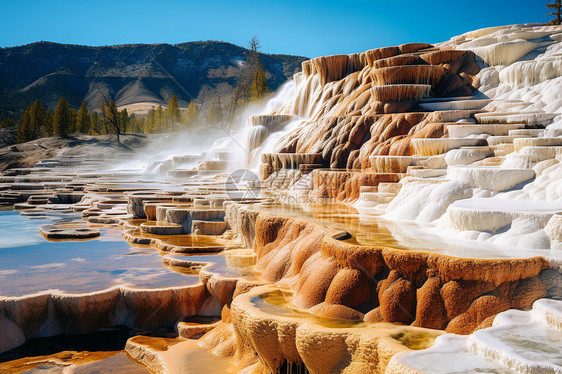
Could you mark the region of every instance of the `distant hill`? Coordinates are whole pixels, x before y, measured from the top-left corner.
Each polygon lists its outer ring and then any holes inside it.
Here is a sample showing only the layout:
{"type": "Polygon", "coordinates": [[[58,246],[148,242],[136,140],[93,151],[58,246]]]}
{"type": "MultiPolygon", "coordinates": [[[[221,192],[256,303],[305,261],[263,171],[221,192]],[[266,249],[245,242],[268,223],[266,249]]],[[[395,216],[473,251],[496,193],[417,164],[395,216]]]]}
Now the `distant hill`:
{"type": "MultiPolygon", "coordinates": [[[[98,47],[39,42],[17,47],[0,48],[0,117],[8,115],[16,116],[38,97],[48,109],[54,109],[60,96],[64,96],[72,107],[78,108],[83,100],[90,110],[100,107],[101,92],[116,99],[117,106],[129,106],[140,108],[167,104],[173,93],[177,96],[181,107],[186,107],[191,100],[201,103],[210,96],[215,97],[219,90],[222,102],[227,102],[237,81],[240,63],[244,60],[247,49],[229,43],[212,41],[182,43],[176,45],[162,44],[138,44],[98,47]]],[[[301,68],[301,62],[307,58],[298,56],[261,54],[269,89],[275,90],[301,68]]]]}

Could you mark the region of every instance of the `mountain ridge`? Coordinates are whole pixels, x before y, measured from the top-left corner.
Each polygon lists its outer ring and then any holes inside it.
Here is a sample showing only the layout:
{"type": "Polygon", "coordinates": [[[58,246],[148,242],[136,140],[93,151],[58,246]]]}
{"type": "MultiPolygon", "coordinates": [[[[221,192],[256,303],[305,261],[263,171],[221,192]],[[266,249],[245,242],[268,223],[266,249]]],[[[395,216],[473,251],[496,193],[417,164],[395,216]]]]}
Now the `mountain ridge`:
{"type": "MultiPolygon", "coordinates": [[[[53,109],[60,96],[64,96],[73,107],[78,107],[84,100],[90,110],[97,108],[103,95],[115,98],[118,106],[145,103],[156,105],[165,105],[173,93],[184,108],[192,100],[203,105],[209,102],[209,97],[218,96],[226,103],[237,83],[241,64],[248,50],[228,42],[214,41],[200,41],[171,44],[164,43],[148,44],[143,43],[108,46],[87,46],[41,41],[20,46],[0,48],[0,116],[16,116],[38,97],[48,109],[53,109]]],[[[270,90],[274,90],[300,70],[300,65],[307,57],[260,53],[270,90]]]]}

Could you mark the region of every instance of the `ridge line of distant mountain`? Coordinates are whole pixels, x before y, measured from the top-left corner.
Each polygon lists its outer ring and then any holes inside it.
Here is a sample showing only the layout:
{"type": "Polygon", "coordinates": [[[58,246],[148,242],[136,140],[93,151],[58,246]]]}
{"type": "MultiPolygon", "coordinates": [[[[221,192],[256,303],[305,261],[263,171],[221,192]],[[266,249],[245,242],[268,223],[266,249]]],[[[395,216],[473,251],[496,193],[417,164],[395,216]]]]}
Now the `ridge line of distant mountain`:
{"type": "MultiPolygon", "coordinates": [[[[114,98],[120,107],[140,103],[147,103],[164,106],[172,95],[176,95],[181,107],[186,107],[192,100],[204,108],[213,96],[220,96],[223,102],[227,103],[240,75],[240,65],[249,50],[231,43],[219,41],[198,41],[173,44],[165,43],[141,43],[99,46],[92,46],[41,41],[20,46],[0,47],[0,119],[7,116],[16,117],[38,97],[48,109],[53,110],[61,96],[65,97],[71,106],[77,109],[84,100],[90,110],[99,107],[101,92],[114,98]]],[[[301,69],[301,62],[309,58],[301,56],[260,53],[270,91],[275,90],[301,69]]]]}
{"type": "MultiPolygon", "coordinates": [[[[210,43],[225,44],[240,48],[246,49],[246,48],[230,42],[215,40],[206,40],[175,43],[135,43],[113,44],[94,46],[96,45],[91,45],[67,43],[62,43],[43,40],[29,43],[15,46],[4,47],[0,46],[0,50],[5,50],[21,48],[40,44],[58,46],[64,46],[76,48],[91,48],[95,49],[108,48],[126,47],[149,46],[158,46],[165,45],[175,47],[181,47],[192,44],[206,44],[210,43]]],[[[279,53],[268,53],[260,52],[261,55],[274,56],[283,56],[297,58],[309,59],[309,57],[279,53]]]]}

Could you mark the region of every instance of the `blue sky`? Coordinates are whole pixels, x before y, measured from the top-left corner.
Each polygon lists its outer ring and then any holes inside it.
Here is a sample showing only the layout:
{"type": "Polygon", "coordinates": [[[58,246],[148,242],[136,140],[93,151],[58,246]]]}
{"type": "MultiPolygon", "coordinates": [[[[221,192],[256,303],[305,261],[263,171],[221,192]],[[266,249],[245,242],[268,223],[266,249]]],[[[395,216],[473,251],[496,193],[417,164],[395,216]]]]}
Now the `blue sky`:
{"type": "Polygon", "coordinates": [[[261,41],[264,52],[304,55],[310,57],[330,54],[360,52],[373,48],[410,42],[438,42],[470,30],[491,26],[527,22],[547,22],[545,0],[457,1],[370,0],[324,1],[268,0],[204,0],[194,1],[184,0],[88,1],[0,0],[0,47],[20,45],[42,40],[64,43],[92,45],[107,45],[131,43],[177,43],[200,40],[221,40],[245,46],[252,35],[257,35],[261,41]]]}

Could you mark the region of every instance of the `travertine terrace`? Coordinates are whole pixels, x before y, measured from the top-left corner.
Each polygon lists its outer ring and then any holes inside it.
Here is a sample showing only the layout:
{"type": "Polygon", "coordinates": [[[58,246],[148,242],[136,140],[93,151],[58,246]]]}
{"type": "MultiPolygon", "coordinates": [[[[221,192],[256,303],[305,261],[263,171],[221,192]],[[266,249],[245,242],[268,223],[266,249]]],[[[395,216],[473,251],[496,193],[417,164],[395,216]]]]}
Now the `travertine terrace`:
{"type": "MultiPolygon", "coordinates": [[[[140,261],[127,278],[116,272],[99,284],[53,287],[27,292],[11,269],[0,268],[1,281],[14,280],[9,290],[0,290],[0,351],[7,352],[31,339],[68,333],[82,334],[122,324],[136,331],[167,327],[175,329],[175,337],[133,336],[124,347],[132,359],[154,372],[183,373],[182,356],[197,362],[195,351],[217,370],[248,373],[448,373],[456,361],[455,372],[483,372],[562,373],[562,100],[562,26],[518,25],[478,30],[435,45],[420,43],[381,48],[355,54],[319,57],[303,63],[302,72],[294,77],[292,94],[271,112],[252,116],[243,130],[247,167],[256,171],[260,178],[239,178],[231,173],[241,160],[228,146],[197,154],[178,154],[154,163],[146,170],[111,170],[111,160],[87,157],[61,157],[39,163],[33,168],[7,170],[1,178],[0,202],[20,210],[22,216],[49,219],[35,228],[48,240],[76,240],[76,250],[87,250],[117,231],[128,244],[159,256],[152,285],[139,276],[140,261]]],[[[36,366],[50,359],[30,362],[36,366]]],[[[15,363],[0,363],[11,369],[15,363]]]]}

